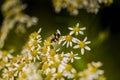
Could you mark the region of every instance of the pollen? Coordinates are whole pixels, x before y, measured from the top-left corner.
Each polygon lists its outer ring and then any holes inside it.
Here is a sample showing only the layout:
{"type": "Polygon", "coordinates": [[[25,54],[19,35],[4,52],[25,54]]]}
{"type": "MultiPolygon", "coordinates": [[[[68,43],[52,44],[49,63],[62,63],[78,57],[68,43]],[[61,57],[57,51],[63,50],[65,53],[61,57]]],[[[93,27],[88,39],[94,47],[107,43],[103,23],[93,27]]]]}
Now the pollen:
{"type": "Polygon", "coordinates": [[[32,56],[37,56],[37,50],[34,50],[31,52],[32,56]]]}
{"type": "Polygon", "coordinates": [[[55,1],[54,6],[56,7],[60,7],[61,5],[61,3],[59,1],[55,1]]]}
{"type": "Polygon", "coordinates": [[[48,68],[49,67],[47,63],[44,63],[42,67],[44,70],[48,68]]]}
{"type": "Polygon", "coordinates": [[[14,72],[8,71],[7,73],[10,78],[12,78],[14,76],[13,73],[14,72]]]}
{"type": "Polygon", "coordinates": [[[33,41],[33,46],[36,46],[38,43],[38,41],[36,40],[33,41]]]}
{"type": "Polygon", "coordinates": [[[0,59],[0,64],[1,66],[5,65],[5,61],[1,60],[0,59]]]}
{"type": "Polygon", "coordinates": [[[97,71],[97,68],[95,67],[91,67],[90,70],[91,73],[93,73],[97,71]]]}
{"type": "Polygon", "coordinates": [[[57,52],[53,49],[51,49],[49,53],[50,53],[51,56],[54,56],[56,53],[57,52]]]}
{"type": "Polygon", "coordinates": [[[66,38],[66,40],[67,42],[72,41],[72,36],[71,35],[67,35],[66,38]]]}
{"type": "Polygon", "coordinates": [[[42,59],[43,62],[46,62],[47,60],[47,56],[43,56],[42,59]]]}
{"type": "Polygon", "coordinates": [[[66,70],[69,71],[73,68],[72,67],[70,64],[67,64],[65,67],[66,70]]]}
{"type": "Polygon", "coordinates": [[[2,56],[5,57],[9,54],[8,53],[7,51],[3,51],[2,56]]]}
{"type": "Polygon", "coordinates": [[[87,76],[86,72],[84,72],[86,71],[82,72],[81,77],[86,78],[87,76]]]}
{"type": "Polygon", "coordinates": [[[80,48],[84,48],[85,46],[85,42],[81,41],[80,43],[79,41],[79,46],[80,48]]]}
{"type": "Polygon", "coordinates": [[[56,68],[58,67],[60,63],[58,62],[54,62],[54,64],[52,66],[56,68]]]}
{"type": "Polygon", "coordinates": [[[21,72],[21,77],[25,79],[27,76],[27,74],[23,72],[22,74],[21,72]]]}
{"type": "Polygon", "coordinates": [[[60,53],[58,56],[59,60],[62,60],[63,58],[63,57],[60,53]]]}
{"type": "Polygon", "coordinates": [[[25,62],[28,63],[30,62],[30,59],[29,58],[25,58],[25,62]]]}
{"type": "Polygon", "coordinates": [[[26,65],[24,64],[25,63],[21,64],[20,65],[17,69],[18,71],[22,71],[22,68],[26,65]]]}
{"type": "Polygon", "coordinates": [[[47,52],[47,48],[46,47],[42,47],[41,51],[42,53],[46,53],[47,52]]]}
{"type": "Polygon", "coordinates": [[[57,72],[56,75],[57,78],[61,78],[62,77],[62,73],[61,72],[57,72]]]}
{"type": "Polygon", "coordinates": [[[70,54],[70,57],[71,59],[74,58],[74,54],[70,54]]]}
{"type": "Polygon", "coordinates": [[[48,40],[46,40],[44,44],[46,45],[44,46],[50,46],[51,44],[52,43],[48,40]]]}
{"type": "Polygon", "coordinates": [[[78,27],[74,27],[73,30],[75,32],[79,32],[80,30],[80,28],[78,27]]]}
{"type": "Polygon", "coordinates": [[[29,38],[32,39],[37,37],[39,35],[37,34],[39,33],[35,32],[31,34],[29,38]]]}

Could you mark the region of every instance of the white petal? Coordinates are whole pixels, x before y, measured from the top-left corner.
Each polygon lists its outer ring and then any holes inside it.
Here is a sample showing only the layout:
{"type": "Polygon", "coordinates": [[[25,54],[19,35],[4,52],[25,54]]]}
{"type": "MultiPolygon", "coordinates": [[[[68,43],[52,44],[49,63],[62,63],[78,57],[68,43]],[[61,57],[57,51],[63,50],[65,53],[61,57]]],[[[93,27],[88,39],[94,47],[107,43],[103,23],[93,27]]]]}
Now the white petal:
{"type": "Polygon", "coordinates": [[[80,57],[75,57],[75,59],[80,59],[80,57]]]}
{"type": "Polygon", "coordinates": [[[71,31],[70,34],[71,35],[75,32],[73,31],[71,31]]]}
{"type": "Polygon", "coordinates": [[[78,32],[82,35],[85,34],[81,31],[78,32]]]}
{"type": "Polygon", "coordinates": [[[73,63],[73,61],[75,60],[71,59],[71,63],[73,63]]]}
{"type": "Polygon", "coordinates": [[[73,47],[75,49],[79,48],[79,45],[77,45],[73,47]]]}
{"type": "Polygon", "coordinates": [[[90,44],[91,42],[92,41],[89,41],[85,42],[85,44],[90,44]]]}
{"type": "Polygon", "coordinates": [[[81,28],[79,29],[81,30],[85,30],[87,28],[85,27],[81,28]]]}
{"type": "Polygon", "coordinates": [[[60,30],[58,29],[57,28],[57,33],[60,34],[61,34],[60,30]]]}
{"type": "Polygon", "coordinates": [[[85,37],[83,41],[83,42],[87,41],[87,37],[85,37]]]}
{"type": "Polygon", "coordinates": [[[84,48],[81,48],[81,53],[83,56],[84,52],[84,48]]]}
{"type": "Polygon", "coordinates": [[[70,42],[70,47],[72,47],[72,42],[70,42]]]}
{"type": "Polygon", "coordinates": [[[69,27],[68,28],[69,30],[73,30],[73,28],[69,27]]]}
{"type": "Polygon", "coordinates": [[[66,40],[63,44],[63,47],[66,43],[66,40]]]}
{"type": "Polygon", "coordinates": [[[87,46],[85,46],[85,49],[89,51],[92,50],[87,46]]]}
{"type": "Polygon", "coordinates": [[[76,26],[79,27],[79,23],[78,22],[76,26]]]}
{"type": "Polygon", "coordinates": [[[76,38],[74,38],[73,37],[72,42],[76,43],[80,42],[80,40],[76,38]]]}
{"type": "Polygon", "coordinates": [[[40,28],[38,31],[38,33],[40,33],[42,29],[40,28]]]}
{"type": "Polygon", "coordinates": [[[58,43],[58,44],[62,44],[60,43],[64,40],[60,39],[58,43]]]}
{"type": "Polygon", "coordinates": [[[78,35],[78,33],[77,31],[75,35],[78,35]]]}
{"type": "Polygon", "coordinates": [[[70,44],[70,42],[67,42],[67,46],[66,47],[68,48],[70,44]]]}

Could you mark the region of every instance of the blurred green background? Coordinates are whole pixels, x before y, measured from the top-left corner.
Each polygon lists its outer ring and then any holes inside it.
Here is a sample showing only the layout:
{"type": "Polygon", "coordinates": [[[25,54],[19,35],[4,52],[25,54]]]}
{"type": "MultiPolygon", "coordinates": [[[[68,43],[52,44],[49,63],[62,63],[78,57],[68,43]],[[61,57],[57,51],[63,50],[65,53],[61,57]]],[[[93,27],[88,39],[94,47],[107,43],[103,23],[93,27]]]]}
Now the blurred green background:
{"type": "MultiPolygon", "coordinates": [[[[105,75],[107,78],[107,80],[120,80],[120,19],[120,0],[114,0],[114,2],[112,5],[108,6],[103,6],[98,13],[98,14],[87,13],[85,10],[81,10],[79,11],[79,15],[75,16],[69,15],[69,12],[65,11],[67,10],[63,10],[59,13],[55,13],[54,9],[52,5],[52,0],[22,0],[23,2],[23,3],[27,4],[27,8],[23,11],[28,15],[37,17],[39,20],[37,24],[38,25],[33,26],[27,30],[28,31],[24,34],[18,33],[16,35],[15,30],[16,29],[11,30],[6,40],[5,45],[3,49],[9,50],[10,49],[15,49],[15,53],[17,53],[19,54],[23,46],[28,38],[28,35],[33,32],[38,30],[41,26],[42,28],[42,32],[41,32],[43,39],[43,40],[47,37],[49,36],[57,30],[55,29],[59,29],[63,35],[68,33],[68,31],[67,27],[75,26],[78,21],[82,27],[83,26],[87,27],[87,30],[85,31],[85,35],[87,35],[89,40],[93,42],[91,44],[90,46],[92,50],[89,52],[86,51],[85,55],[81,56],[83,58],[79,61],[76,61],[76,63],[72,65],[77,66],[76,69],[83,69],[86,65],[86,63],[93,61],[100,61],[104,64],[103,65],[102,69],[105,70],[105,75]],[[78,63],[80,64],[75,64],[78,63]]],[[[1,10],[0,13],[0,26],[1,24],[2,26],[3,18],[4,20],[1,10]]],[[[0,8],[4,1],[5,0],[0,0],[0,8]]]]}

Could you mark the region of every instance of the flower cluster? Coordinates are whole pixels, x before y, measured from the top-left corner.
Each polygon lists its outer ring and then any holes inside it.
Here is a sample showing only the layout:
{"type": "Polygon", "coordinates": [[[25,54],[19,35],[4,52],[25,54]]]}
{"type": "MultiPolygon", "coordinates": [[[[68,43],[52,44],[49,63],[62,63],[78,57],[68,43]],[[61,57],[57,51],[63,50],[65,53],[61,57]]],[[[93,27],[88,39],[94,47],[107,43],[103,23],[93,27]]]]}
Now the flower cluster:
{"type": "Polygon", "coordinates": [[[91,62],[93,63],[88,63],[88,68],[81,72],[79,72],[80,79],[78,80],[106,80],[106,79],[103,75],[104,71],[99,69],[100,66],[101,68],[102,64],[101,62],[91,62]]]}
{"type": "Polygon", "coordinates": [[[19,0],[5,0],[4,4],[2,6],[2,11],[4,18],[4,20],[1,27],[0,34],[0,47],[1,49],[4,45],[4,42],[7,36],[11,29],[13,29],[14,26],[17,26],[16,30],[17,32],[22,31],[23,34],[25,32],[25,28],[26,26],[29,27],[35,24],[36,24],[37,20],[37,18],[35,17],[31,17],[23,13],[22,10],[24,10],[26,7],[26,5],[21,3],[21,1],[19,0]]]}
{"type": "Polygon", "coordinates": [[[56,12],[60,12],[62,8],[66,8],[71,14],[76,15],[79,13],[79,9],[84,9],[88,11],[86,12],[95,13],[95,14],[100,10],[98,9],[102,6],[99,4],[110,4],[114,1],[112,0],[53,0],[53,5],[55,9],[56,12]]]}
{"type": "Polygon", "coordinates": [[[11,51],[7,52],[8,51],[0,51],[0,64],[3,66],[0,66],[0,72],[2,73],[0,77],[1,80],[64,80],[68,79],[85,80],[105,80],[104,76],[103,75],[103,71],[98,69],[101,65],[101,63],[99,62],[97,63],[93,62],[90,64],[88,64],[88,69],[87,69],[83,71],[77,71],[72,65],[73,62],[74,64],[74,61],[80,59],[80,54],[78,54],[73,50],[80,49],[80,53],[83,55],[85,51],[83,50],[90,50],[90,48],[86,45],[90,44],[90,41],[87,41],[87,37],[86,37],[82,40],[80,40],[78,36],[78,39],[77,36],[85,34],[84,33],[85,27],[80,27],[79,24],[78,22],[75,26],[67,28],[70,30],[69,34],[63,36],[59,30],[51,36],[45,40],[42,40],[42,38],[40,34],[41,30],[41,28],[37,31],[39,32],[34,32],[30,35],[28,40],[23,48],[23,49],[20,54],[16,56],[13,56],[10,54],[7,53],[12,53],[11,51]],[[57,48],[53,45],[55,44],[61,46],[60,48],[57,48]],[[62,46],[69,50],[67,50],[67,52],[62,49],[62,46]],[[72,48],[70,49],[67,48],[72,48]]]}

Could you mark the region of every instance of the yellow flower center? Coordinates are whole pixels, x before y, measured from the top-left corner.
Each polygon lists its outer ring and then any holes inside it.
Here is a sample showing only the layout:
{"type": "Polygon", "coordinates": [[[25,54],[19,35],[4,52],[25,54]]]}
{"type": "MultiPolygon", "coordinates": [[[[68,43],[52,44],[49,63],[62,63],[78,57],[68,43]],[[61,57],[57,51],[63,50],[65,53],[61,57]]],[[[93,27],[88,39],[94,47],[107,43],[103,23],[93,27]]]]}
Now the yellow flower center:
{"type": "Polygon", "coordinates": [[[74,27],[73,30],[75,32],[79,32],[80,28],[78,27],[74,27]]]}
{"type": "Polygon", "coordinates": [[[101,76],[97,79],[100,80],[105,80],[107,79],[103,76],[101,76]]]}
{"type": "Polygon", "coordinates": [[[65,70],[70,71],[72,68],[73,67],[69,64],[68,63],[65,67],[65,70]]]}
{"type": "Polygon", "coordinates": [[[95,73],[97,70],[97,68],[95,67],[90,67],[90,69],[89,69],[91,73],[95,73]]]}
{"type": "Polygon", "coordinates": [[[19,60],[23,59],[24,56],[23,55],[19,55],[17,59],[21,59],[19,60]]]}
{"type": "Polygon", "coordinates": [[[44,44],[46,45],[44,46],[50,46],[51,44],[50,40],[46,40],[44,44]]]}
{"type": "Polygon", "coordinates": [[[74,54],[70,54],[70,57],[71,59],[74,58],[74,54]]]}
{"type": "Polygon", "coordinates": [[[15,63],[17,60],[16,56],[15,58],[14,56],[11,60],[11,62],[15,63]]]}
{"type": "Polygon", "coordinates": [[[10,78],[14,77],[13,76],[13,72],[9,71],[7,73],[10,78]]]}
{"type": "Polygon", "coordinates": [[[73,12],[76,8],[76,6],[74,5],[70,5],[71,12],[72,10],[73,12]]]}
{"type": "Polygon", "coordinates": [[[46,53],[47,52],[47,48],[46,47],[42,47],[41,51],[42,53],[46,53]]]}
{"type": "Polygon", "coordinates": [[[18,5],[15,7],[15,10],[19,11],[22,10],[22,6],[18,5]]]}
{"type": "Polygon", "coordinates": [[[37,37],[39,35],[37,34],[39,33],[35,32],[31,34],[29,38],[32,39],[37,37]]]}
{"type": "Polygon", "coordinates": [[[47,63],[44,63],[42,67],[44,70],[48,68],[49,67],[47,63]]]}
{"type": "Polygon", "coordinates": [[[47,56],[43,56],[42,59],[43,62],[46,62],[47,60],[47,56]]]}
{"type": "Polygon", "coordinates": [[[58,8],[62,5],[61,4],[59,1],[55,1],[54,3],[54,7],[57,8],[58,8]]]}
{"type": "Polygon", "coordinates": [[[0,65],[3,66],[4,66],[6,62],[2,60],[0,60],[0,65]]]}
{"type": "Polygon", "coordinates": [[[82,0],[76,0],[78,1],[76,2],[81,4],[82,2],[82,0]]]}
{"type": "Polygon", "coordinates": [[[24,64],[25,63],[21,64],[20,65],[17,69],[18,71],[22,71],[22,68],[26,65],[24,64]]]}
{"type": "Polygon", "coordinates": [[[29,50],[31,49],[31,47],[28,43],[24,46],[29,50]]]}
{"type": "Polygon", "coordinates": [[[71,35],[67,35],[66,38],[66,40],[67,42],[72,41],[72,36],[71,35]]]}
{"type": "Polygon", "coordinates": [[[79,46],[80,48],[84,48],[85,46],[85,42],[81,41],[80,43],[79,41],[79,46]]]}
{"type": "Polygon", "coordinates": [[[58,68],[58,67],[60,63],[58,62],[54,62],[54,64],[52,66],[56,68],[58,68]]]}
{"type": "Polygon", "coordinates": [[[39,43],[38,42],[37,40],[34,40],[32,45],[35,46],[39,43]]]}
{"type": "Polygon", "coordinates": [[[88,77],[87,76],[86,72],[85,71],[81,73],[83,74],[79,75],[84,78],[88,77]]]}
{"type": "Polygon", "coordinates": [[[60,54],[58,54],[59,61],[60,60],[64,59],[62,58],[64,57],[60,54]]]}
{"type": "Polygon", "coordinates": [[[47,75],[46,80],[51,80],[52,74],[52,72],[50,72],[46,75],[46,77],[47,75]]]}
{"type": "Polygon", "coordinates": [[[37,56],[37,50],[34,50],[31,52],[32,56],[37,56]]]}
{"type": "Polygon", "coordinates": [[[28,63],[30,62],[30,59],[29,58],[25,58],[25,62],[28,63]]]}
{"type": "Polygon", "coordinates": [[[8,53],[7,51],[3,51],[2,56],[5,57],[9,54],[8,53]]]}
{"type": "Polygon", "coordinates": [[[61,72],[57,72],[56,74],[56,78],[61,78],[62,77],[62,73],[61,72]]]}
{"type": "Polygon", "coordinates": [[[51,49],[49,53],[50,53],[51,56],[54,56],[56,54],[56,50],[52,49],[51,49]]]}
{"type": "Polygon", "coordinates": [[[25,79],[27,76],[27,74],[23,72],[21,73],[21,77],[25,79]]]}
{"type": "Polygon", "coordinates": [[[50,58],[51,61],[55,61],[55,59],[52,55],[50,58]]]}

